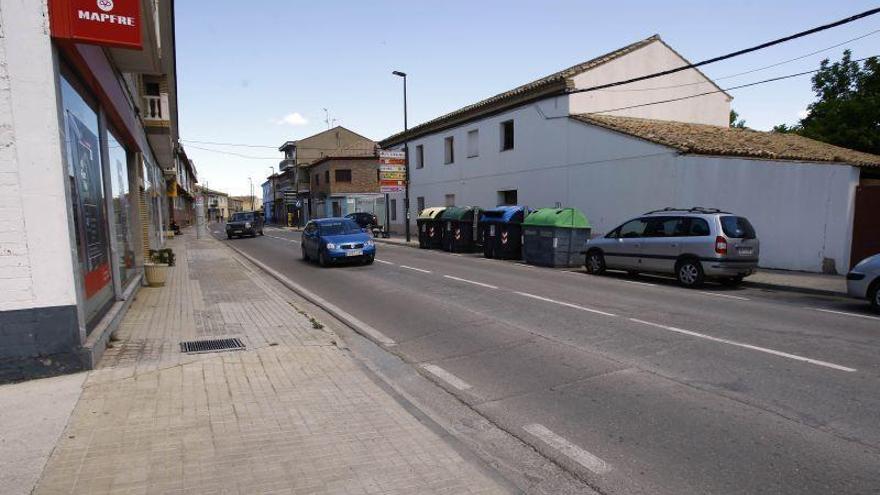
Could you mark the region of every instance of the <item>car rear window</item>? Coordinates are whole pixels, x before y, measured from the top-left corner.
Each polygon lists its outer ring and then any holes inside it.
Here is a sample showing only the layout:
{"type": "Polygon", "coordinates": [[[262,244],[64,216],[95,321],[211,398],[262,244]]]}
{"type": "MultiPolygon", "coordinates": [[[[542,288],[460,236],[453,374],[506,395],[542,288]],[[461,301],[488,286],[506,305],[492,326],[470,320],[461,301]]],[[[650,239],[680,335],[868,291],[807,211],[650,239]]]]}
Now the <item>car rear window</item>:
{"type": "Polygon", "coordinates": [[[721,216],[721,222],[723,231],[726,236],[732,238],[755,239],[756,235],[754,228],[746,218],[737,216],[721,216]]]}

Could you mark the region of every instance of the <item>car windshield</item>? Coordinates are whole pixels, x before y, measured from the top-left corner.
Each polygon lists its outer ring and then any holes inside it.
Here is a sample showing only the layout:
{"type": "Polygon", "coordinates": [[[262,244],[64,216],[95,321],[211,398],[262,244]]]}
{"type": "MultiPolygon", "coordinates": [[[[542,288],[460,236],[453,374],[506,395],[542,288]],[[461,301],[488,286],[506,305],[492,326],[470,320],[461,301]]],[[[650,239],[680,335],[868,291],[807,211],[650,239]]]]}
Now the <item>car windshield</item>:
{"type": "Polygon", "coordinates": [[[754,228],[746,218],[735,216],[721,216],[721,222],[723,231],[726,236],[732,238],[755,239],[756,235],[754,228]]]}
{"type": "Polygon", "coordinates": [[[240,213],[234,213],[231,219],[232,222],[246,222],[253,221],[253,213],[244,213],[238,212],[240,213]]]}
{"type": "Polygon", "coordinates": [[[362,232],[360,227],[354,222],[350,220],[343,220],[345,221],[321,223],[319,227],[320,233],[322,235],[341,235],[358,233],[362,232]]]}

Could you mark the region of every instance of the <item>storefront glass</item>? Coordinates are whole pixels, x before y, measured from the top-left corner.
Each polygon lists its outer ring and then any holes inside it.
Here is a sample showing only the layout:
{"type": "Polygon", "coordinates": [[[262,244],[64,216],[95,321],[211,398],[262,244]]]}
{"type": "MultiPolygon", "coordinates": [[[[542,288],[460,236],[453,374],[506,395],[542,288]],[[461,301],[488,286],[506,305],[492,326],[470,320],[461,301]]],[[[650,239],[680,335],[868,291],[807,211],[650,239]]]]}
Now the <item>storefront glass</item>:
{"type": "Polygon", "coordinates": [[[134,198],[131,194],[128,170],[129,154],[112,132],[108,132],[108,140],[109,172],[111,176],[111,182],[115,221],[116,248],[118,257],[120,276],[124,285],[136,274],[136,266],[131,218],[134,198]]]}
{"type": "Polygon", "coordinates": [[[90,103],[68,78],[62,77],[61,84],[67,165],[82,290],[85,300],[85,314],[89,329],[113,299],[109,250],[110,239],[108,233],[99,136],[100,132],[96,105],[90,103]]]}

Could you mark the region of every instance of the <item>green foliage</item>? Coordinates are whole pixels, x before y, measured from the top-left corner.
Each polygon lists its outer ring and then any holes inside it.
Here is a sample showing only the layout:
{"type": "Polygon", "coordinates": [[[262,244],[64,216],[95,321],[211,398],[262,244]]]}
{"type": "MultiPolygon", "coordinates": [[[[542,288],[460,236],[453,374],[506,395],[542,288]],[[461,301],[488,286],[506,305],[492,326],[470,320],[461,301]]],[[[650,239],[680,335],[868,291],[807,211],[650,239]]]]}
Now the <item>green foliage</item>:
{"type": "Polygon", "coordinates": [[[150,261],[154,263],[162,264],[166,264],[170,266],[174,266],[176,261],[176,257],[171,248],[163,248],[165,249],[155,250],[151,249],[149,252],[150,261]]]}
{"type": "Polygon", "coordinates": [[[845,50],[841,61],[831,63],[827,58],[821,62],[819,71],[812,77],[812,87],[818,99],[808,107],[808,115],[795,126],[776,125],[773,132],[793,132],[813,139],[848,148],[869,153],[880,154],[880,59],[874,57],[866,60],[861,64],[851,59],[851,51],[845,50]]]}
{"type": "Polygon", "coordinates": [[[729,118],[729,126],[732,128],[746,128],[746,121],[743,119],[739,119],[739,113],[732,109],[731,108],[729,118]]]}

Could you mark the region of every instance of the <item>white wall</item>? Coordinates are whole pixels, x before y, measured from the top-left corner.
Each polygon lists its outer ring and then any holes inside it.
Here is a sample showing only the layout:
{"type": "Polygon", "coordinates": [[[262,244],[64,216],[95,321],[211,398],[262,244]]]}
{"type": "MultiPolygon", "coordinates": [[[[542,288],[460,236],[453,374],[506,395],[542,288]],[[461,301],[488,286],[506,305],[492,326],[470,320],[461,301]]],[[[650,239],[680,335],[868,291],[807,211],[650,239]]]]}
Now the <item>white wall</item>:
{"type": "Polygon", "coordinates": [[[65,172],[58,123],[56,83],[45,1],[20,1],[0,0],[0,136],[0,311],[76,304],[75,282],[67,213],[65,172]]]}
{"type": "MultiPolygon", "coordinates": [[[[571,98],[572,114],[596,112],[697,94],[718,89],[698,71],[692,69],[669,75],[612,88],[573,94],[571,98]]],[[[687,62],[660,41],[656,41],[644,47],[574,77],[576,88],[584,88],[624,80],[685,65],[687,62]]],[[[606,114],[717,125],[727,127],[729,123],[730,99],[725,94],[719,93],[668,103],[652,105],[614,112],[606,114]]]]}
{"type": "MultiPolygon", "coordinates": [[[[850,166],[677,154],[674,150],[636,138],[557,116],[566,114],[564,97],[525,107],[412,141],[411,152],[419,144],[424,145],[425,169],[411,168],[411,199],[414,219],[417,197],[424,196],[426,206],[443,206],[446,194],[454,193],[457,205],[495,206],[499,190],[517,189],[519,203],[533,207],[553,206],[557,202],[582,209],[593,225],[595,235],[607,232],[629,218],[663,207],[716,207],[749,217],[762,241],[762,267],[820,272],[824,258],[833,259],[838,271],[845,271],[849,262],[854,187],[858,184],[859,171],[850,166]],[[513,117],[516,130],[515,149],[500,152],[499,123],[513,117]],[[466,159],[466,134],[473,128],[480,129],[480,157],[466,159]],[[444,166],[443,139],[451,135],[455,137],[456,163],[444,166]]],[[[399,216],[402,220],[402,199],[398,199],[399,216]]]]}

